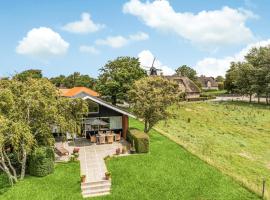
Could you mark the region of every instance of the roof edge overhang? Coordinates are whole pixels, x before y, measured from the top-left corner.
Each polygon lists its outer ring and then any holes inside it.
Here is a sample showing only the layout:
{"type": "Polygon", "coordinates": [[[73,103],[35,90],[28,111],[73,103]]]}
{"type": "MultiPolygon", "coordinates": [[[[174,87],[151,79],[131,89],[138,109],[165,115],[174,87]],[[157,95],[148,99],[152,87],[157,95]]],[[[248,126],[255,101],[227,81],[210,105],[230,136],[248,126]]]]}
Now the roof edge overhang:
{"type": "Polygon", "coordinates": [[[89,96],[87,96],[81,99],[85,100],[88,99],[89,99],[97,103],[113,110],[120,113],[136,119],[136,116],[133,115],[114,106],[107,103],[100,99],[99,98],[88,95],[89,96]]]}

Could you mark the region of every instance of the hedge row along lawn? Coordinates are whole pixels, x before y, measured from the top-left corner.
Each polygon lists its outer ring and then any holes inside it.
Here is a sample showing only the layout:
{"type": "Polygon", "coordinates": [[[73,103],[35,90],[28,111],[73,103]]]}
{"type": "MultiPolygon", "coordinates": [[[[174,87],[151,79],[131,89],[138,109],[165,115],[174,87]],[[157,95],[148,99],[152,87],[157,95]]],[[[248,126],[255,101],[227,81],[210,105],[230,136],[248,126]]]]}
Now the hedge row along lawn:
{"type": "MultiPolygon", "coordinates": [[[[110,172],[112,172],[112,194],[108,196],[94,198],[92,199],[117,200],[128,200],[147,199],[151,200],[164,199],[177,199],[196,200],[200,199],[231,200],[239,199],[243,200],[250,199],[259,199],[256,195],[243,188],[229,177],[224,175],[215,169],[191,154],[172,141],[161,135],[155,131],[151,131],[150,136],[150,153],[147,154],[133,155],[125,157],[112,158],[107,161],[107,165],[110,172]]],[[[79,164],[75,163],[57,164],[54,174],[42,178],[28,177],[13,188],[5,192],[0,198],[2,200],[16,199],[25,200],[38,199],[42,200],[61,199],[82,199],[80,192],[79,164]]],[[[131,119],[130,123],[134,128],[138,128],[142,130],[142,123],[131,119]]]]}
{"type": "Polygon", "coordinates": [[[228,174],[251,190],[261,194],[262,190],[262,179],[267,178],[267,199],[270,199],[270,108],[265,105],[250,104],[242,102],[201,102],[199,103],[184,103],[172,106],[170,110],[173,117],[165,122],[161,122],[156,126],[157,130],[161,131],[170,138],[184,147],[191,152],[220,170],[226,174],[228,174]]]}

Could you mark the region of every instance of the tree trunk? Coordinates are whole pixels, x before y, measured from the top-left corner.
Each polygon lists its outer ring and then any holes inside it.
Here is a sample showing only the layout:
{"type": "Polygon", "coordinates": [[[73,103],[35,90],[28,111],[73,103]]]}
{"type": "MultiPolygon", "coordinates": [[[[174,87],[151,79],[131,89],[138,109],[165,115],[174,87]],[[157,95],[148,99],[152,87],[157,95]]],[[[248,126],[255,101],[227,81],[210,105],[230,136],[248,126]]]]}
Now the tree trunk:
{"type": "Polygon", "coordinates": [[[260,103],[260,96],[258,94],[258,103],[260,103]]]}
{"type": "Polygon", "coordinates": [[[266,104],[269,105],[269,95],[270,94],[266,93],[266,104]]]}
{"type": "Polygon", "coordinates": [[[3,155],[5,160],[7,161],[8,165],[12,172],[14,177],[16,177],[16,183],[17,181],[17,174],[15,169],[12,165],[10,160],[5,151],[3,149],[3,155]]]}
{"type": "Polygon", "coordinates": [[[148,125],[148,123],[145,119],[144,126],[144,132],[147,133],[148,125]]]}
{"type": "Polygon", "coordinates": [[[252,101],[252,94],[249,94],[249,103],[253,102],[252,101]]]}
{"type": "Polygon", "coordinates": [[[111,98],[112,104],[115,105],[116,105],[117,101],[116,95],[112,95],[111,98]]]}
{"type": "MultiPolygon", "coordinates": [[[[5,172],[7,176],[8,176],[10,184],[11,184],[12,187],[17,181],[16,173],[12,175],[11,171],[10,170],[6,164],[5,161],[5,157],[3,151],[3,149],[1,149],[0,152],[0,169],[3,170],[4,174],[5,172]]],[[[8,161],[10,164],[10,161],[8,157],[8,161]]],[[[14,169],[13,166],[12,168],[14,169]]]]}
{"type": "Polygon", "coordinates": [[[21,170],[21,174],[20,179],[23,180],[25,176],[25,172],[26,166],[27,155],[26,151],[24,147],[24,145],[22,145],[22,157],[21,170]]]}

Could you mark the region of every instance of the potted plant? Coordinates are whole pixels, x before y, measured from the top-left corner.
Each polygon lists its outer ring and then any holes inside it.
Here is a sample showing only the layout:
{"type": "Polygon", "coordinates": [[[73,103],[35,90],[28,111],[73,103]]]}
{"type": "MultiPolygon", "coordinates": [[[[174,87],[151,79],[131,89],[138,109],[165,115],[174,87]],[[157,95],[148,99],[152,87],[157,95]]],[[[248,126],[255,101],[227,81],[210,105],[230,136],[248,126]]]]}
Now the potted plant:
{"type": "Polygon", "coordinates": [[[125,154],[127,151],[126,147],[124,146],[122,149],[122,154],[125,154]]]}
{"type": "Polygon", "coordinates": [[[108,180],[111,178],[111,173],[109,172],[105,172],[105,179],[108,180]]]}
{"type": "Polygon", "coordinates": [[[121,153],[121,149],[119,148],[117,148],[116,151],[116,155],[119,155],[121,153]]]}
{"type": "Polygon", "coordinates": [[[81,150],[77,147],[76,146],[73,150],[73,153],[79,153],[79,150],[81,150]]]}
{"type": "Polygon", "coordinates": [[[73,153],[74,156],[76,160],[78,160],[79,154],[80,153],[73,153]]]}
{"type": "Polygon", "coordinates": [[[85,183],[86,177],[86,175],[81,175],[81,183],[85,183]]]}

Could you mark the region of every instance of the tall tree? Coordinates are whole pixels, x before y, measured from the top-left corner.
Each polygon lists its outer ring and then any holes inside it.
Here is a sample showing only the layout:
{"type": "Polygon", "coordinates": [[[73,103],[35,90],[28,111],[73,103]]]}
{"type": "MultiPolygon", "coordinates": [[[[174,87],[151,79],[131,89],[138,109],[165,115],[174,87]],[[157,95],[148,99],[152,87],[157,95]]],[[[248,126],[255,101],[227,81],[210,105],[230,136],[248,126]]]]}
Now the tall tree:
{"type": "MultiPolygon", "coordinates": [[[[20,178],[23,179],[25,174],[28,154],[29,155],[35,146],[53,146],[54,140],[51,129],[52,125],[56,125],[72,133],[75,129],[75,124],[82,115],[87,112],[87,104],[81,100],[73,99],[65,99],[65,103],[63,106],[63,101],[59,95],[57,88],[46,79],[41,79],[28,79],[22,82],[15,79],[11,80],[4,80],[0,81],[0,116],[3,116],[6,120],[2,128],[0,127],[2,137],[0,147],[1,147],[0,158],[5,163],[11,163],[7,155],[10,153],[15,153],[20,164],[20,178]]],[[[12,182],[16,181],[16,174],[13,173],[12,166],[8,166],[8,171],[2,163],[1,169],[9,176],[12,182]]]]}
{"type": "Polygon", "coordinates": [[[13,76],[14,79],[21,81],[25,81],[30,78],[37,79],[39,79],[43,77],[42,70],[36,69],[29,69],[31,70],[26,70],[13,76]]]}
{"type": "Polygon", "coordinates": [[[146,77],[139,80],[134,83],[133,88],[129,93],[130,103],[131,101],[133,112],[140,118],[144,120],[144,133],[148,133],[151,128],[159,121],[168,118],[169,114],[166,109],[169,106],[178,100],[181,94],[181,92],[177,83],[168,80],[162,77],[156,76],[149,76],[151,77],[146,77]]]}
{"type": "Polygon", "coordinates": [[[222,76],[218,76],[214,79],[218,82],[224,82],[225,80],[226,79],[222,76]]]}
{"type": "Polygon", "coordinates": [[[249,64],[250,63],[254,68],[254,72],[253,77],[254,75],[253,82],[253,87],[256,93],[258,98],[258,102],[260,102],[260,96],[265,93],[268,103],[268,97],[270,84],[269,80],[270,66],[270,46],[267,47],[253,48],[252,48],[250,52],[245,56],[245,58],[249,64]]]}
{"type": "Polygon", "coordinates": [[[192,68],[186,65],[183,65],[181,66],[175,70],[177,74],[183,76],[187,77],[193,81],[196,81],[197,79],[196,74],[197,76],[197,72],[192,68]]]}
{"type": "Polygon", "coordinates": [[[140,67],[140,63],[138,59],[139,58],[129,57],[118,57],[118,58],[112,61],[108,61],[105,66],[100,69],[101,73],[98,78],[98,79],[96,87],[99,92],[103,95],[105,96],[109,96],[111,98],[111,102],[115,105],[118,99],[125,100],[127,99],[127,93],[131,88],[134,81],[146,76],[146,72],[140,67]]]}
{"type": "Polygon", "coordinates": [[[239,93],[243,95],[249,95],[249,100],[251,103],[252,99],[252,95],[254,94],[254,89],[253,85],[254,79],[254,69],[252,65],[248,63],[244,62],[240,62],[236,64],[238,65],[237,69],[237,74],[235,84],[236,88],[235,90],[239,93]]]}
{"type": "Polygon", "coordinates": [[[227,71],[225,76],[224,87],[228,92],[233,93],[236,89],[236,83],[238,70],[238,66],[236,62],[231,62],[230,68],[227,71]]]}
{"type": "Polygon", "coordinates": [[[79,72],[75,72],[73,73],[66,77],[67,76],[62,75],[55,77],[51,78],[50,80],[55,86],[60,87],[72,88],[73,87],[84,87],[93,88],[95,83],[95,79],[90,77],[89,75],[84,75],[79,73],[79,72]]]}

